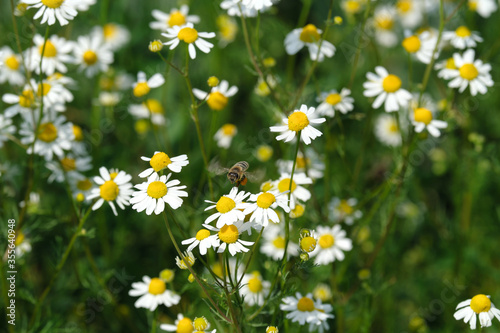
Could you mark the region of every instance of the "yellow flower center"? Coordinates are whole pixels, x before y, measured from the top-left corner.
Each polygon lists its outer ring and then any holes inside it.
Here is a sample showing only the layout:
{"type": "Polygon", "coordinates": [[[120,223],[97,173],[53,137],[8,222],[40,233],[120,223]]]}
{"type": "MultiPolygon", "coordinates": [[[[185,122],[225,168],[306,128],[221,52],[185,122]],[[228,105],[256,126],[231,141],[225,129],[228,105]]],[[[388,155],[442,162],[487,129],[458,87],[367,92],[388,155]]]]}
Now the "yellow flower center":
{"type": "Polygon", "coordinates": [[[160,153],[157,153],[151,158],[150,163],[151,167],[157,172],[158,172],[165,168],[170,164],[172,163],[169,157],[166,153],[162,152],[158,152],[160,153]]]}
{"type": "Polygon", "coordinates": [[[204,240],[205,239],[210,236],[210,231],[206,229],[201,229],[197,232],[196,237],[196,239],[200,241],[204,240]]]}
{"type": "Polygon", "coordinates": [[[133,90],[133,92],[134,96],[139,97],[141,97],[149,93],[151,89],[148,85],[147,82],[140,82],[138,83],[137,83],[133,90]]]}
{"type": "Polygon", "coordinates": [[[38,138],[43,141],[48,143],[53,141],[57,138],[58,132],[58,131],[56,127],[53,123],[49,122],[50,123],[44,123],[40,125],[38,138]]]}
{"type": "Polygon", "coordinates": [[[188,318],[185,317],[179,321],[177,325],[177,329],[176,332],[179,333],[191,333],[194,331],[193,322],[188,318]]]}
{"type": "Polygon", "coordinates": [[[358,12],[359,11],[361,7],[361,3],[359,1],[355,0],[347,0],[345,4],[345,10],[349,13],[353,14],[358,12]]]}
{"type": "Polygon", "coordinates": [[[353,213],[353,207],[348,204],[347,200],[341,200],[339,204],[339,210],[343,213],[347,215],[349,215],[353,213]]]}
{"type": "Polygon", "coordinates": [[[410,0],[400,0],[396,5],[397,9],[402,13],[406,13],[411,10],[412,6],[412,4],[410,0]]]}
{"type": "Polygon", "coordinates": [[[264,66],[270,68],[270,67],[274,67],[276,64],[276,60],[272,57],[268,57],[264,59],[263,58],[262,62],[264,66]]]}
{"type": "Polygon", "coordinates": [[[432,121],[432,112],[429,110],[425,108],[418,108],[414,110],[414,118],[416,122],[421,122],[427,125],[432,121]]]}
{"type": "Polygon", "coordinates": [[[399,77],[398,77],[394,75],[390,74],[384,78],[383,83],[383,88],[386,92],[391,93],[395,92],[401,88],[402,82],[399,77]]]}
{"type": "Polygon", "coordinates": [[[111,23],[110,23],[103,25],[103,32],[105,39],[109,39],[113,37],[116,33],[118,29],[116,25],[111,23]]]}
{"type": "Polygon", "coordinates": [[[224,242],[229,244],[234,243],[238,240],[239,236],[239,232],[238,228],[234,225],[224,225],[220,230],[218,233],[219,237],[220,240],[224,242]]]}
{"type": "Polygon", "coordinates": [[[446,62],[445,68],[450,69],[456,69],[456,64],[455,66],[454,58],[450,57],[452,58],[448,58],[446,62]]]}
{"type": "Polygon", "coordinates": [[[218,201],[216,205],[216,208],[219,213],[224,214],[229,212],[233,209],[235,208],[236,204],[234,200],[228,197],[224,196],[222,196],[218,201]]]}
{"type": "Polygon", "coordinates": [[[288,118],[288,128],[293,131],[297,132],[303,129],[309,125],[309,121],[307,115],[300,111],[296,111],[298,112],[293,112],[288,118]]]}
{"type": "Polygon", "coordinates": [[[302,204],[297,204],[294,209],[291,210],[290,215],[293,218],[298,218],[302,216],[304,214],[305,210],[305,206],[301,205],[302,204]]]}
{"type": "Polygon", "coordinates": [[[279,332],[278,328],[273,326],[270,326],[266,328],[266,333],[277,333],[279,332]]]}
{"type": "Polygon", "coordinates": [[[305,43],[314,43],[320,40],[320,36],[319,32],[315,25],[311,24],[307,24],[302,30],[299,39],[305,43]]]}
{"type": "Polygon", "coordinates": [[[174,281],[173,280],[175,276],[175,272],[171,269],[165,269],[160,272],[159,276],[164,282],[168,283],[172,281],[174,281]]]}
{"type": "Polygon", "coordinates": [[[273,149],[272,148],[268,146],[262,145],[257,149],[257,156],[260,161],[265,162],[269,160],[272,156],[273,152],[273,149]]]}
{"type": "Polygon", "coordinates": [[[149,121],[145,119],[141,119],[137,121],[136,121],[134,125],[134,128],[138,134],[145,134],[147,131],[149,127],[149,121]]]}
{"type": "Polygon", "coordinates": [[[269,208],[276,200],[275,196],[272,194],[268,192],[264,192],[257,197],[257,202],[256,202],[258,207],[265,209],[269,208]]]}
{"type": "Polygon", "coordinates": [[[19,97],[19,105],[22,107],[29,108],[32,104],[34,101],[34,94],[32,90],[24,90],[20,96],[19,97]]]}
{"type": "Polygon", "coordinates": [[[420,39],[416,36],[415,35],[406,38],[403,40],[402,45],[406,50],[406,51],[410,53],[414,53],[418,51],[420,49],[421,45],[420,39]]]}
{"type": "Polygon", "coordinates": [[[76,169],[76,163],[75,159],[74,159],[66,157],[61,160],[61,164],[64,171],[69,172],[67,171],[72,171],[76,169]]]}
{"type": "Polygon", "coordinates": [[[43,0],[41,1],[46,7],[53,8],[59,8],[64,2],[64,0],[43,0]]]}
{"type": "Polygon", "coordinates": [[[154,114],[164,114],[164,110],[161,104],[158,100],[154,99],[147,99],[144,103],[144,104],[149,111],[154,114]]]}
{"type": "Polygon", "coordinates": [[[313,300],[307,297],[303,297],[298,301],[297,306],[297,310],[301,311],[302,312],[310,312],[314,310],[315,308],[313,300]]]}
{"type": "Polygon", "coordinates": [[[147,192],[148,196],[153,197],[151,198],[159,199],[163,197],[167,194],[168,190],[166,184],[160,181],[153,181],[148,185],[147,192]]]}
{"type": "Polygon", "coordinates": [[[262,283],[259,277],[259,275],[253,275],[255,276],[248,280],[248,287],[250,291],[254,293],[258,293],[262,291],[263,287],[262,283]]]}
{"type": "Polygon", "coordinates": [[[110,179],[113,180],[115,179],[118,174],[118,172],[111,172],[110,175],[110,179]]]}
{"type": "Polygon", "coordinates": [[[330,290],[325,287],[319,286],[318,288],[314,290],[314,297],[319,299],[323,301],[327,301],[331,297],[331,293],[330,290]]]}
{"type": "Polygon", "coordinates": [[[86,65],[90,66],[96,63],[98,59],[97,54],[94,52],[90,50],[87,50],[83,55],[83,61],[84,61],[86,65]]]}
{"type": "Polygon", "coordinates": [[[342,101],[342,98],[340,94],[336,93],[333,93],[328,95],[325,101],[332,106],[337,104],[342,101]]]}
{"type": "Polygon", "coordinates": [[[209,94],[207,101],[208,106],[213,110],[218,111],[219,111],[225,108],[228,102],[228,98],[220,92],[216,91],[209,94]]]}
{"type": "Polygon", "coordinates": [[[90,180],[86,179],[85,179],[77,182],[77,188],[82,191],[86,191],[90,189],[92,186],[92,182],[90,180]]]}
{"type": "Polygon", "coordinates": [[[465,64],[461,66],[459,70],[460,76],[465,79],[470,81],[476,78],[477,77],[479,73],[476,67],[472,64],[465,64]]]}
{"type": "Polygon", "coordinates": [[[219,83],[219,79],[215,76],[212,76],[208,78],[207,82],[208,86],[212,87],[216,87],[219,83]]]}
{"type": "Polygon", "coordinates": [[[75,139],[75,141],[82,141],[83,139],[83,132],[81,128],[82,127],[76,126],[78,125],[73,125],[72,130],[73,128],[73,132],[75,139]]]}
{"type": "Polygon", "coordinates": [[[296,158],[296,168],[298,169],[302,169],[306,168],[306,167],[310,162],[310,160],[300,156],[296,158]]]}
{"type": "Polygon", "coordinates": [[[236,134],[236,130],[237,130],[236,126],[232,124],[227,124],[223,125],[221,129],[222,129],[222,133],[226,136],[233,136],[236,134]]]}
{"type": "Polygon", "coordinates": [[[476,11],[477,9],[477,1],[474,0],[470,0],[468,3],[468,8],[473,11],[476,11]]]}
{"type": "Polygon", "coordinates": [[[181,26],[185,24],[186,23],[186,19],[184,15],[179,11],[173,11],[170,15],[167,23],[170,27],[177,26],[181,26]]]}
{"type": "Polygon", "coordinates": [[[198,317],[200,318],[195,318],[193,324],[194,328],[197,330],[203,331],[208,328],[209,323],[205,317],[198,317]]]}
{"type": "Polygon", "coordinates": [[[317,243],[316,239],[310,236],[306,236],[300,240],[300,246],[302,250],[309,253],[310,252],[314,251],[314,250],[316,247],[317,243]]]}
{"type": "Polygon", "coordinates": [[[183,41],[189,44],[195,42],[198,38],[198,33],[196,29],[188,27],[185,27],[180,30],[178,34],[178,39],[183,41]]]}
{"type": "Polygon", "coordinates": [[[57,54],[57,50],[53,43],[49,40],[47,40],[45,44],[45,49],[42,55],[43,47],[43,43],[39,48],[39,53],[44,57],[49,58],[55,57],[57,54]]]}
{"type": "Polygon", "coordinates": [[[149,286],[148,292],[153,295],[159,295],[164,293],[166,289],[166,287],[165,282],[158,278],[152,278],[150,283],[149,286]]]}
{"type": "Polygon", "coordinates": [[[159,40],[153,40],[155,41],[151,41],[148,47],[148,49],[152,52],[158,52],[162,50],[163,48],[163,43],[159,40]]]}
{"type": "Polygon", "coordinates": [[[329,248],[333,246],[335,242],[335,241],[334,237],[330,234],[325,234],[320,237],[318,242],[321,248],[329,248]]]}
{"type": "Polygon", "coordinates": [[[396,122],[392,122],[389,126],[388,130],[390,131],[388,132],[394,133],[398,133],[399,131],[398,124],[397,126],[396,122]]]}
{"type": "Polygon", "coordinates": [[[43,84],[38,84],[37,95],[39,97],[43,96],[41,95],[46,96],[48,94],[51,89],[51,85],[47,83],[41,83],[43,84]],[[43,89],[43,93],[42,91],[43,89]]]}
{"type": "Polygon", "coordinates": [[[491,307],[491,303],[490,299],[486,296],[482,294],[478,294],[472,298],[470,306],[473,311],[478,314],[482,312],[487,312],[489,311],[491,307]]]}
{"type": "Polygon", "coordinates": [[[107,201],[111,201],[115,200],[119,193],[119,188],[117,184],[112,180],[108,180],[104,184],[100,186],[100,197],[107,201]]]}
{"type": "Polygon", "coordinates": [[[378,28],[385,30],[391,30],[393,26],[394,22],[393,22],[392,18],[385,16],[381,16],[383,17],[379,17],[375,18],[375,23],[378,28]]]}
{"type": "MultiPolygon", "coordinates": [[[[278,184],[278,188],[280,192],[284,192],[289,190],[290,188],[290,178],[283,178],[278,184]]],[[[294,180],[293,182],[292,180],[291,193],[292,191],[293,193],[297,186],[294,180]]]]}
{"type": "Polygon", "coordinates": [[[14,56],[9,56],[5,61],[5,65],[12,70],[16,70],[19,68],[20,64],[16,57],[14,56]]]}
{"type": "MultiPolygon", "coordinates": [[[[195,262],[195,258],[191,256],[186,256],[185,254],[184,259],[180,259],[177,264],[178,264],[179,268],[184,269],[188,269],[188,265],[190,268],[195,262]]],[[[176,259],[177,261],[177,258],[176,259]]]]}
{"type": "Polygon", "coordinates": [[[470,36],[471,34],[471,32],[467,27],[463,26],[459,26],[461,27],[457,28],[455,32],[458,37],[465,38],[470,36]]]}
{"type": "Polygon", "coordinates": [[[23,242],[25,238],[24,233],[20,232],[22,231],[17,231],[17,233],[15,241],[15,245],[17,246],[21,244],[23,242]]]}
{"type": "Polygon", "coordinates": [[[273,244],[276,248],[280,249],[284,249],[285,247],[285,241],[284,237],[280,236],[278,236],[273,240],[273,244]]]}

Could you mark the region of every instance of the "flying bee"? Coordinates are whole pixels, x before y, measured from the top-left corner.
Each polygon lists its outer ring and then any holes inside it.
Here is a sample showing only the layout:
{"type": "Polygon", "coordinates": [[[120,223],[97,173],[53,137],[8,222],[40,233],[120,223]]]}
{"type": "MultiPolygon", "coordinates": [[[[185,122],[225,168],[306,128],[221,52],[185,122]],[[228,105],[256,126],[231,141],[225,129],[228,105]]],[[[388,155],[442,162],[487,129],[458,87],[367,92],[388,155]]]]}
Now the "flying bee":
{"type": "Polygon", "coordinates": [[[254,173],[247,172],[249,167],[249,163],[245,161],[239,161],[230,168],[224,168],[219,166],[218,162],[213,162],[209,167],[209,171],[210,171],[218,175],[225,173],[227,173],[227,177],[229,181],[237,187],[241,185],[245,186],[249,178],[252,181],[257,180],[259,177],[254,173]]]}

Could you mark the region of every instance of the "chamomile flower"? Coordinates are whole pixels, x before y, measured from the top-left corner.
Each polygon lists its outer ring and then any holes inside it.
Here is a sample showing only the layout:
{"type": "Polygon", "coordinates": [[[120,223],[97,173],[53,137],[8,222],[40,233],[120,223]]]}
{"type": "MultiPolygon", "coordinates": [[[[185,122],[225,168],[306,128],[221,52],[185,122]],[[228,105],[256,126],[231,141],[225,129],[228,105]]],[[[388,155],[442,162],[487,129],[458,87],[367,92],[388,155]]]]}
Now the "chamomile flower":
{"type": "Polygon", "coordinates": [[[365,0],[342,0],[342,1],[340,5],[345,12],[350,15],[353,15],[358,13],[361,12],[363,6],[365,2],[365,0]]]}
{"type": "Polygon", "coordinates": [[[99,169],[100,176],[94,177],[94,182],[100,187],[92,189],[90,194],[87,198],[89,201],[95,198],[99,198],[92,207],[92,210],[98,210],[106,200],[112,209],[115,216],[118,216],[114,202],[123,210],[127,206],[129,205],[129,201],[133,191],[130,181],[132,177],[123,171],[110,172],[104,166],[99,169]]]}
{"type": "Polygon", "coordinates": [[[213,44],[207,41],[203,38],[213,38],[217,35],[213,32],[199,32],[193,28],[193,24],[190,22],[183,26],[175,26],[171,28],[168,28],[166,33],[162,33],[162,35],[170,40],[163,45],[169,45],[171,50],[175,48],[182,41],[188,44],[188,49],[189,55],[191,59],[196,59],[196,52],[195,45],[201,51],[208,54],[213,46],[213,44]]]}
{"type": "MultiPolygon", "coordinates": [[[[200,333],[198,332],[204,333],[208,333],[207,331],[210,327],[211,326],[207,319],[203,316],[201,317],[195,317],[193,321],[193,327],[196,331],[196,333],[200,333]]],[[[215,333],[217,331],[215,330],[214,330],[210,332],[211,333],[215,333]]]]}
{"type": "Polygon", "coordinates": [[[449,58],[436,63],[434,67],[434,69],[438,71],[438,72],[437,76],[446,80],[452,79],[453,75],[453,70],[457,70],[453,57],[449,58]]]}
{"type": "Polygon", "coordinates": [[[22,61],[21,57],[13,52],[11,48],[7,46],[3,46],[0,50],[0,63],[4,64],[4,66],[0,66],[0,84],[7,82],[11,85],[17,86],[21,86],[25,83],[25,79],[24,75],[20,71],[22,65],[21,61],[22,61]]]}
{"type": "MultiPolygon", "coordinates": [[[[418,34],[408,36],[403,40],[402,45],[408,53],[412,54],[421,62],[425,64],[429,64],[431,62],[434,50],[437,42],[437,37],[431,35],[429,32],[425,31],[424,33],[418,34]]],[[[434,55],[435,58],[437,58],[439,54],[438,50],[434,55]]]]}
{"type": "Polygon", "coordinates": [[[318,284],[317,284],[313,291],[314,298],[315,298],[324,302],[328,301],[332,299],[332,293],[331,289],[327,284],[322,283],[318,284]]]}
{"type": "Polygon", "coordinates": [[[87,144],[84,140],[84,136],[82,128],[80,126],[73,124],[72,128],[73,130],[74,135],[74,139],[72,142],[72,153],[76,155],[77,156],[87,156],[87,144]]]}
{"type": "Polygon", "coordinates": [[[412,122],[415,128],[415,132],[419,133],[426,129],[431,135],[435,137],[439,137],[441,133],[439,129],[445,128],[449,125],[445,121],[437,120],[433,119],[433,112],[426,108],[421,107],[417,108],[413,111],[412,122]]]}
{"type": "Polygon", "coordinates": [[[214,138],[216,140],[217,144],[218,147],[227,149],[230,147],[232,140],[237,133],[237,127],[233,124],[225,124],[215,133],[214,138]]]}
{"type": "Polygon", "coordinates": [[[461,54],[455,53],[453,56],[454,62],[457,69],[450,72],[450,76],[452,79],[447,86],[454,88],[458,88],[460,93],[464,91],[469,86],[471,95],[474,96],[478,94],[484,94],[488,91],[487,87],[492,87],[494,84],[490,74],[491,66],[490,64],[485,64],[479,59],[474,60],[475,56],[474,50],[470,49],[461,54]]]}
{"type": "Polygon", "coordinates": [[[423,11],[424,9],[422,5],[421,0],[398,0],[396,4],[396,9],[400,22],[403,27],[412,29],[418,27],[422,21],[423,17],[423,11]]]}
{"type": "Polygon", "coordinates": [[[8,141],[10,136],[14,134],[16,130],[16,128],[13,124],[12,120],[11,119],[4,116],[4,115],[0,114],[0,148],[3,147],[3,142],[8,141]]]}
{"type": "Polygon", "coordinates": [[[216,248],[218,248],[217,253],[222,253],[227,249],[232,256],[234,256],[238,253],[243,252],[248,252],[250,249],[246,247],[253,245],[255,242],[245,241],[240,239],[240,235],[248,229],[248,225],[241,220],[234,222],[230,224],[225,224],[220,227],[214,227],[207,224],[203,224],[204,227],[209,230],[215,231],[216,248]]]}
{"type": "MultiPolygon", "coordinates": [[[[310,149],[306,149],[306,157],[302,152],[298,152],[295,164],[295,172],[300,173],[306,173],[307,171],[307,176],[314,180],[323,177],[323,171],[326,167],[314,150],[310,149]]],[[[288,160],[278,160],[276,164],[280,173],[288,173],[290,174],[293,168],[294,161],[288,160]]]]}
{"type": "Polygon", "coordinates": [[[153,312],[159,305],[163,304],[168,307],[178,304],[181,298],[181,297],[172,291],[168,290],[164,281],[159,278],[151,278],[147,276],[143,276],[143,281],[132,283],[132,288],[129,292],[129,295],[134,297],[141,296],[133,305],[137,308],[146,308],[153,312]]]}
{"type": "Polygon", "coordinates": [[[271,89],[273,89],[277,84],[277,82],[273,75],[267,75],[265,80],[260,77],[259,77],[256,85],[254,89],[254,92],[259,96],[263,97],[267,96],[271,93],[271,89]]]}
{"type": "Polygon", "coordinates": [[[169,180],[172,174],[170,173],[166,176],[164,175],[160,176],[156,173],[153,173],[146,182],[133,186],[139,190],[133,193],[129,203],[134,205],[131,207],[139,212],[141,212],[145,210],[147,215],[151,215],[153,212],[157,215],[164,211],[166,203],[174,210],[178,208],[182,205],[183,201],[180,197],[187,197],[188,193],[182,190],[186,188],[186,185],[178,186],[181,182],[178,180],[169,180]]]}
{"type": "Polygon", "coordinates": [[[191,251],[198,246],[201,255],[205,255],[210,247],[215,248],[217,245],[216,237],[210,233],[210,230],[202,228],[197,232],[195,237],[184,240],[180,243],[183,245],[189,245],[187,251],[191,251]]]}
{"type": "Polygon", "coordinates": [[[267,162],[273,155],[273,149],[271,146],[267,145],[259,145],[256,150],[254,155],[255,155],[258,160],[262,162],[267,162]]]}
{"type": "Polygon", "coordinates": [[[222,9],[226,10],[229,16],[240,16],[249,17],[254,17],[257,15],[258,11],[254,8],[249,7],[243,4],[241,0],[223,0],[220,5],[222,9]]]}
{"type": "Polygon", "coordinates": [[[104,36],[100,30],[94,30],[89,36],[80,36],[74,46],[75,64],[79,65],[79,71],[85,71],[86,77],[92,77],[101,72],[107,71],[111,63],[112,65],[114,58],[111,50],[105,43],[104,36]]]}
{"type": "Polygon", "coordinates": [[[375,130],[374,130],[376,138],[382,143],[388,146],[396,147],[401,145],[402,141],[402,137],[400,128],[396,118],[388,114],[382,114],[377,117],[375,124],[375,130]]]}
{"type": "Polygon", "coordinates": [[[9,104],[14,104],[4,110],[4,114],[7,118],[11,118],[18,114],[25,114],[30,112],[31,108],[35,106],[35,96],[31,87],[27,84],[19,95],[9,93],[2,95],[2,102],[9,104]]]}
{"type": "Polygon", "coordinates": [[[180,333],[191,333],[194,331],[193,322],[190,318],[184,316],[183,314],[179,313],[176,320],[175,319],[174,325],[170,324],[162,324],[161,323],[160,328],[165,331],[180,333]]]}
{"type": "Polygon", "coordinates": [[[377,43],[385,47],[392,47],[396,45],[398,40],[397,34],[394,32],[394,28],[396,16],[396,11],[394,7],[387,5],[377,6],[373,15],[373,19],[369,21],[370,25],[374,27],[375,33],[375,38],[377,43]]]}
{"type": "Polygon", "coordinates": [[[77,157],[71,154],[67,154],[66,156],[62,158],[58,161],[49,161],[45,166],[51,171],[51,175],[49,176],[47,181],[50,183],[54,181],[61,183],[65,181],[65,173],[67,178],[70,182],[74,179],[82,179],[86,178],[81,173],[87,171],[92,168],[92,159],[90,156],[84,157],[77,157]]]}
{"type": "Polygon", "coordinates": [[[86,199],[91,193],[92,188],[94,185],[93,181],[89,178],[84,177],[80,179],[74,178],[69,181],[72,191],[72,192],[75,197],[80,194],[86,199]]]}
{"type": "Polygon", "coordinates": [[[245,215],[242,211],[249,205],[243,202],[251,193],[246,193],[243,191],[238,192],[238,187],[233,187],[229,194],[221,196],[219,200],[216,202],[205,200],[205,202],[213,204],[205,209],[205,211],[215,208],[217,212],[209,216],[203,223],[210,223],[215,220],[217,220],[216,224],[217,228],[221,228],[225,225],[230,225],[238,221],[242,221],[245,219],[245,215]]]}
{"type": "Polygon", "coordinates": [[[155,151],[153,156],[151,158],[142,156],[141,160],[149,162],[151,168],[149,168],[139,174],[139,177],[143,178],[148,177],[152,174],[156,172],[157,173],[167,168],[171,171],[175,173],[179,173],[183,167],[189,164],[188,156],[184,154],[174,157],[169,157],[165,152],[155,151]]]}
{"type": "Polygon", "coordinates": [[[129,107],[129,113],[138,119],[151,119],[151,122],[155,125],[160,126],[164,125],[166,120],[165,117],[165,110],[159,100],[150,98],[145,100],[142,104],[131,104],[129,107]]]}
{"type": "Polygon", "coordinates": [[[482,294],[478,294],[471,299],[461,302],[457,305],[456,310],[457,310],[454,314],[454,319],[459,320],[464,319],[464,323],[470,323],[470,329],[475,331],[477,319],[476,314],[478,315],[481,328],[491,326],[493,317],[495,317],[500,321],[500,310],[496,308],[492,302],[491,303],[490,297],[482,294]]]}
{"type": "Polygon", "coordinates": [[[344,252],[352,250],[352,241],[346,237],[346,232],[341,229],[340,225],[337,224],[332,227],[322,226],[318,226],[315,231],[318,237],[318,242],[315,250],[310,253],[310,257],[315,257],[315,263],[319,265],[326,265],[336,260],[341,262],[345,257],[344,252]]]}
{"type": "Polygon", "coordinates": [[[291,319],[292,322],[297,322],[301,325],[308,323],[318,326],[330,318],[335,317],[330,313],[332,310],[331,305],[327,304],[320,304],[322,302],[314,301],[310,292],[304,297],[299,291],[294,296],[290,296],[282,298],[282,304],[280,304],[280,309],[284,311],[291,311],[286,314],[286,318],[291,319]]]}
{"type": "Polygon", "coordinates": [[[498,9],[497,5],[494,0],[469,0],[468,3],[468,8],[473,11],[477,12],[482,17],[486,18],[490,17],[492,13],[496,11],[498,9]]]}
{"type": "Polygon", "coordinates": [[[288,206],[288,200],[286,195],[288,191],[281,192],[277,190],[273,190],[265,192],[261,192],[257,194],[252,194],[248,200],[255,203],[250,203],[243,212],[244,215],[252,214],[249,220],[266,227],[270,220],[275,223],[279,223],[280,220],[275,210],[279,205],[287,214],[290,210],[288,206]]]}
{"type": "Polygon", "coordinates": [[[262,306],[265,298],[269,293],[271,282],[263,280],[262,276],[257,270],[249,274],[245,274],[242,279],[241,286],[242,286],[239,292],[242,297],[244,297],[244,303],[250,306],[256,305],[258,306],[262,306]]]}
{"type": "MultiPolygon", "coordinates": [[[[113,23],[106,23],[102,28],[102,34],[104,38],[104,43],[110,50],[115,51],[121,48],[127,44],[130,40],[130,33],[128,29],[124,26],[119,24],[113,23]]],[[[101,30],[100,26],[97,30],[101,30]]]]}
{"type": "Polygon", "coordinates": [[[177,256],[176,255],[175,261],[176,259],[176,264],[179,268],[183,270],[187,270],[188,268],[193,266],[196,260],[192,252],[188,251],[185,251],[181,257],[177,256]]]}
{"type": "Polygon", "coordinates": [[[345,114],[353,110],[353,106],[354,98],[350,97],[351,91],[346,88],[342,88],[340,93],[336,90],[332,90],[328,92],[322,92],[320,96],[315,100],[321,103],[317,108],[318,115],[332,117],[335,115],[335,110],[345,114]]]}
{"type": "Polygon", "coordinates": [[[346,199],[342,199],[334,197],[329,205],[329,209],[332,211],[334,220],[338,222],[343,221],[348,225],[352,225],[355,220],[360,219],[363,215],[361,211],[355,208],[358,202],[355,198],[346,199]]]}
{"type": "Polygon", "coordinates": [[[278,126],[270,126],[270,132],[283,132],[276,139],[279,141],[283,140],[288,142],[294,139],[296,135],[300,132],[300,137],[305,144],[308,145],[316,138],[322,135],[322,133],[310,124],[319,124],[325,122],[326,118],[316,118],[314,114],[316,109],[313,107],[308,107],[304,104],[302,104],[299,110],[294,110],[287,118],[283,118],[282,122],[286,125],[278,126]]]}
{"type": "MultiPolygon", "coordinates": [[[[272,259],[276,261],[280,260],[283,258],[285,250],[285,234],[284,227],[280,224],[276,224],[270,223],[266,228],[262,235],[263,241],[262,245],[260,247],[260,252],[272,259]]],[[[291,240],[290,240],[287,247],[287,258],[290,258],[292,256],[297,256],[299,252],[299,246],[291,240]]]]}
{"type": "Polygon", "coordinates": [[[311,60],[322,62],[325,56],[329,58],[333,56],[336,50],[335,46],[321,37],[322,31],[312,24],[309,24],[304,27],[292,30],[286,37],[284,43],[287,54],[293,55],[299,52],[302,48],[306,47],[308,48],[311,60]]]}
{"type": "Polygon", "coordinates": [[[442,37],[444,41],[448,41],[456,48],[460,49],[473,48],[477,46],[477,42],[482,42],[483,40],[477,33],[470,30],[465,26],[460,26],[454,31],[444,31],[442,37]]]}
{"type": "MultiPolygon", "coordinates": [[[[99,93],[98,100],[98,104],[105,107],[113,107],[117,105],[120,101],[122,97],[120,93],[114,92],[102,91],[99,93]]],[[[132,106],[133,105],[129,106],[129,112],[132,106]]]]}
{"type": "Polygon", "coordinates": [[[66,73],[67,69],[66,64],[73,62],[73,58],[70,54],[74,46],[73,42],[67,41],[62,37],[55,35],[50,36],[45,43],[45,50],[44,47],[44,37],[38,34],[33,37],[34,46],[26,51],[26,59],[28,69],[38,74],[40,73],[40,61],[43,56],[42,68],[42,72],[49,76],[56,72],[66,73]]]}
{"type": "Polygon", "coordinates": [[[266,332],[264,333],[279,333],[279,329],[277,327],[273,326],[269,326],[266,328],[266,332]]]}
{"type": "Polygon", "coordinates": [[[289,190],[291,191],[291,195],[290,199],[289,208],[293,210],[299,200],[304,202],[308,201],[311,197],[311,193],[301,185],[312,184],[312,179],[306,176],[305,173],[298,173],[294,174],[293,180],[290,182],[290,174],[286,173],[282,173],[279,179],[274,184],[277,188],[279,192],[285,192],[289,190]],[[291,190],[290,188],[290,184],[291,182],[291,190]]]}
{"type": "Polygon", "coordinates": [[[165,80],[161,74],[157,73],[153,75],[150,79],[147,79],[145,72],[139,71],[137,78],[137,82],[133,83],[132,88],[133,86],[133,92],[134,96],[139,97],[144,96],[148,94],[152,88],[156,88],[164,84],[165,80]]]}
{"type": "Polygon", "coordinates": [[[76,0],[23,0],[23,2],[29,5],[28,9],[33,8],[37,8],[38,10],[33,18],[35,20],[42,17],[41,24],[47,23],[49,25],[53,25],[58,20],[61,26],[67,25],[78,13],[76,9],[78,1],[76,0]]]}
{"type": "Polygon", "coordinates": [[[364,82],[363,86],[365,90],[363,94],[367,97],[373,97],[377,96],[372,105],[373,108],[378,109],[383,103],[386,112],[398,111],[400,107],[406,107],[412,96],[408,91],[402,88],[402,81],[398,76],[391,74],[382,66],[377,66],[375,69],[376,74],[369,72],[366,75],[368,81],[364,82]]]}
{"type": "Polygon", "coordinates": [[[225,80],[222,80],[217,86],[213,87],[209,93],[203,91],[195,88],[193,89],[193,93],[197,98],[201,100],[205,100],[210,108],[215,111],[221,111],[227,106],[229,97],[234,96],[238,91],[238,87],[234,86],[229,87],[229,83],[225,80]]]}
{"type": "Polygon", "coordinates": [[[57,112],[61,112],[65,111],[65,103],[73,101],[73,94],[66,88],[62,85],[52,81],[45,80],[41,83],[37,83],[34,79],[31,79],[31,86],[34,87],[34,93],[35,97],[39,100],[43,98],[44,110],[48,110],[51,114],[55,111],[57,112]]]}
{"type": "Polygon", "coordinates": [[[175,8],[171,9],[170,13],[165,13],[159,10],[152,10],[152,16],[158,21],[150,22],[149,26],[152,29],[164,31],[175,26],[182,26],[188,23],[192,23],[194,24],[199,23],[200,19],[198,15],[188,15],[189,11],[189,7],[186,5],[182,5],[179,9],[175,8]]]}
{"type": "Polygon", "coordinates": [[[228,44],[234,41],[238,30],[238,25],[235,19],[227,15],[219,15],[216,20],[217,28],[218,26],[218,31],[217,35],[219,38],[219,46],[224,47],[228,44]]]}

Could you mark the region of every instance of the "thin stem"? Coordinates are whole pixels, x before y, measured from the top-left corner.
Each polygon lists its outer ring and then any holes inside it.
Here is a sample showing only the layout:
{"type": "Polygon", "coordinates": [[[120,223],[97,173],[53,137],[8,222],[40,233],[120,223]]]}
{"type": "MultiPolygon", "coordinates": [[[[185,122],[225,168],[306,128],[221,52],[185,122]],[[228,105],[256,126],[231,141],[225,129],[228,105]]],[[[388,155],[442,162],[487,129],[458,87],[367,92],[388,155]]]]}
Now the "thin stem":
{"type": "MultiPolygon", "coordinates": [[[[231,315],[233,321],[232,324],[236,327],[237,331],[241,333],[240,324],[239,326],[238,320],[238,316],[236,312],[232,303],[231,297],[231,293],[229,292],[227,280],[229,279],[229,281],[232,289],[233,291],[235,287],[233,283],[229,266],[229,260],[227,255],[227,251],[225,251],[223,255],[223,261],[224,261],[222,266],[223,268],[224,274],[226,274],[224,280],[224,290],[226,298],[231,315]]],[[[236,289],[236,293],[238,296],[238,292],[236,289]]]]}
{"type": "Polygon", "coordinates": [[[150,332],[152,333],[156,333],[157,323],[157,314],[156,309],[153,313],[152,323],[151,326],[151,330],[150,332]]]}
{"type": "Polygon", "coordinates": [[[265,228],[262,228],[260,233],[259,233],[258,237],[255,242],[250,252],[250,255],[244,270],[240,278],[237,283],[237,287],[240,285],[243,278],[249,267],[252,260],[253,256],[257,249],[257,245],[260,239],[265,228]]]}
{"type": "Polygon", "coordinates": [[[178,67],[172,63],[168,60],[164,58],[164,57],[160,52],[156,52],[163,61],[172,68],[178,72],[179,72],[180,75],[185,76],[185,73],[178,67]]]}

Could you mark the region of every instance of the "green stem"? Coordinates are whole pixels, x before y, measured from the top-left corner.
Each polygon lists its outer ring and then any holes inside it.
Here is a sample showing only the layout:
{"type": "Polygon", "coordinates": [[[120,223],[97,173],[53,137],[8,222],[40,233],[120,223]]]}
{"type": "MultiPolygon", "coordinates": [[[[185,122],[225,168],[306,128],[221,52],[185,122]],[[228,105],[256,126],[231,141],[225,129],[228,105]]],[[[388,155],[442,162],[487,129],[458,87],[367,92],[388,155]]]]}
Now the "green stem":
{"type": "Polygon", "coordinates": [[[156,333],[157,325],[157,313],[156,309],[153,313],[152,323],[151,326],[151,331],[149,332],[153,333],[156,333]]]}

